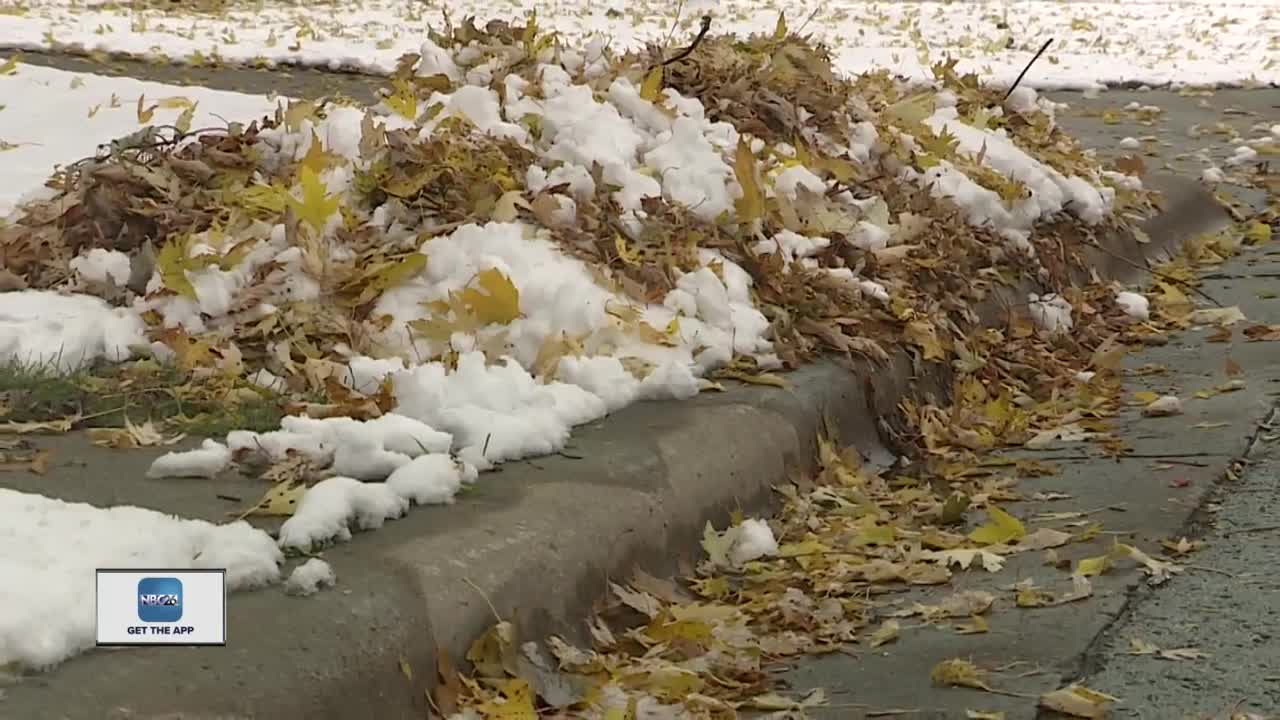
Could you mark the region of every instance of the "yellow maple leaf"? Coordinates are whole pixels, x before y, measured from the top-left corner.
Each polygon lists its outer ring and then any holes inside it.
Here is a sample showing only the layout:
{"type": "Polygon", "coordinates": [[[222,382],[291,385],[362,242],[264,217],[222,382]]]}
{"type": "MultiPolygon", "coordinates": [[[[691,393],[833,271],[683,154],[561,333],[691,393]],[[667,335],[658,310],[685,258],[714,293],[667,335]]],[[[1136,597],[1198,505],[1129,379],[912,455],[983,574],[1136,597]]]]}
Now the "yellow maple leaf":
{"type": "Polygon", "coordinates": [[[1026,530],[1022,522],[997,507],[993,506],[986,509],[992,521],[977,528],[969,534],[969,538],[974,542],[986,545],[1000,544],[1007,543],[1025,536],[1026,530]]]}
{"type": "Polygon", "coordinates": [[[277,107],[277,119],[283,123],[288,131],[297,132],[301,130],[301,122],[314,117],[317,108],[314,103],[307,101],[289,102],[287,108],[282,111],[277,107]]]}
{"type": "Polygon", "coordinates": [[[494,267],[481,272],[476,277],[475,282],[479,287],[466,287],[460,293],[460,300],[470,313],[482,324],[507,324],[520,317],[519,291],[508,277],[494,267]]]}
{"type": "Polygon", "coordinates": [[[894,641],[899,637],[901,626],[897,620],[890,619],[885,621],[880,627],[871,634],[868,641],[871,648],[875,648],[894,641]]]}
{"type": "Polygon", "coordinates": [[[308,489],[304,482],[287,481],[278,483],[270,488],[257,503],[246,512],[240,515],[241,518],[251,515],[256,516],[292,516],[297,509],[302,497],[308,489]]]}
{"type": "Polygon", "coordinates": [[[330,197],[324,184],[317,173],[308,167],[302,167],[299,174],[303,197],[299,199],[291,195],[286,195],[285,200],[299,218],[313,228],[317,233],[322,231],[328,218],[337,211],[341,203],[339,197],[330,197]]]}
{"type": "Polygon", "coordinates": [[[1247,225],[1244,234],[1245,243],[1249,245],[1255,245],[1267,242],[1272,238],[1273,233],[1270,225],[1259,221],[1253,221],[1247,225]]]}
{"type": "Polygon", "coordinates": [[[957,658],[943,661],[934,666],[931,672],[931,680],[937,685],[946,687],[951,686],[967,687],[984,690],[991,692],[993,688],[985,681],[986,671],[969,661],[957,658]]]}
{"type": "Polygon", "coordinates": [[[1073,717],[1095,719],[1104,718],[1110,705],[1119,699],[1077,684],[1041,695],[1039,705],[1043,708],[1059,712],[1073,717]]]}
{"type": "Polygon", "coordinates": [[[780,11],[776,23],[773,38],[776,42],[787,37],[788,31],[787,24],[785,18],[785,13],[780,11]]]}
{"type": "Polygon", "coordinates": [[[152,105],[148,108],[144,107],[145,95],[139,95],[136,107],[136,113],[137,121],[141,124],[145,124],[150,122],[158,105],[152,105]]]}
{"type": "Polygon", "coordinates": [[[398,114],[410,120],[416,120],[418,113],[418,100],[414,90],[407,80],[399,78],[392,81],[394,92],[383,99],[386,105],[398,114]]]}
{"type": "Polygon", "coordinates": [[[899,126],[908,127],[918,125],[934,113],[936,105],[936,93],[932,91],[925,91],[902,99],[889,106],[883,111],[882,116],[890,122],[899,126]]]}
{"type": "Polygon", "coordinates": [[[194,118],[194,113],[198,103],[192,103],[184,108],[175,121],[174,125],[180,133],[184,134],[190,131],[194,118]]]}
{"type": "Polygon", "coordinates": [[[534,693],[528,682],[522,679],[510,679],[493,683],[502,694],[504,701],[489,700],[475,708],[485,720],[537,720],[537,715],[534,704],[534,693]]]}
{"type": "Polygon", "coordinates": [[[413,251],[399,259],[376,264],[344,287],[344,291],[354,297],[352,303],[357,306],[367,303],[388,289],[402,284],[421,273],[427,266],[427,256],[413,251]]]}
{"type": "Polygon", "coordinates": [[[923,320],[908,322],[904,330],[905,337],[913,344],[921,348],[925,360],[940,360],[945,359],[946,355],[932,323],[923,320]]]}
{"type": "Polygon", "coordinates": [[[734,168],[736,178],[742,188],[743,196],[735,201],[735,207],[739,221],[750,222],[764,217],[765,203],[764,195],[756,179],[756,160],[746,139],[740,136],[735,155],[734,168]]]}
{"type": "Polygon", "coordinates": [[[1075,574],[1083,577],[1087,577],[1099,575],[1103,573],[1111,567],[1114,561],[1111,555],[1106,555],[1082,559],[1078,562],[1075,574]]]}
{"type": "Polygon", "coordinates": [[[661,91],[664,75],[663,65],[657,65],[647,73],[640,90],[640,97],[648,101],[653,102],[657,100],[661,91]]]}
{"type": "Polygon", "coordinates": [[[188,264],[186,236],[171,239],[163,245],[156,258],[156,268],[160,273],[163,285],[167,288],[187,298],[196,299],[196,290],[186,275],[188,264]]]}
{"type": "Polygon", "coordinates": [[[1,65],[0,63],[0,75],[11,75],[16,73],[18,63],[21,57],[21,53],[16,53],[1,65]]]}
{"type": "Polygon", "coordinates": [[[312,128],[311,137],[311,142],[306,153],[300,162],[301,166],[311,169],[317,175],[332,166],[337,159],[335,155],[325,150],[324,146],[316,131],[312,128]]]}

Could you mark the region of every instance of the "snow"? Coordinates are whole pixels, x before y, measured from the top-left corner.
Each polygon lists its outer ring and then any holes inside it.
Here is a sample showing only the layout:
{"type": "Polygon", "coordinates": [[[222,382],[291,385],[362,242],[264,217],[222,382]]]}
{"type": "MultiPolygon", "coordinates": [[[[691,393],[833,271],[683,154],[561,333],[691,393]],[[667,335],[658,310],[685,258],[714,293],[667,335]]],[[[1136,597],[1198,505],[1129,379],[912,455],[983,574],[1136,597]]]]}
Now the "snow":
{"type": "Polygon", "coordinates": [[[1181,414],[1183,410],[1181,401],[1178,397],[1170,395],[1165,395],[1158,398],[1144,407],[1143,412],[1144,415],[1157,417],[1175,415],[1181,414]]]}
{"type": "MultiPolygon", "coordinates": [[[[136,114],[137,99],[143,96],[148,107],[168,98],[184,98],[196,104],[192,128],[225,127],[222,118],[248,120],[273,113],[277,101],[263,96],[78,73],[19,63],[15,72],[0,75],[0,141],[18,146],[3,152],[4,182],[0,182],[0,218],[4,218],[29,191],[39,191],[55,165],[66,165],[96,154],[99,145],[138,131],[143,127],[136,114]]],[[[150,121],[155,124],[172,124],[184,109],[180,107],[158,107],[150,121]]],[[[14,16],[0,14],[0,45],[20,35],[11,33],[14,16]]]]}
{"type": "Polygon", "coordinates": [[[1022,182],[1031,194],[1008,211],[998,197],[995,206],[991,202],[992,192],[956,178],[954,169],[950,171],[954,195],[958,204],[970,211],[970,220],[976,224],[990,224],[1002,231],[1024,233],[1038,220],[1067,208],[1087,224],[1098,224],[1110,210],[1112,196],[1085,179],[1073,176],[1068,177],[1033,158],[1019,148],[1002,132],[984,131],[960,121],[955,107],[941,107],[926,121],[934,132],[948,131],[958,140],[957,152],[975,157],[984,152],[984,162],[1004,177],[1022,182]]]}
{"type": "Polygon", "coordinates": [[[205,439],[200,448],[188,451],[170,452],[156,459],[147,472],[148,478],[211,478],[230,467],[232,458],[232,450],[225,445],[213,439],[205,439]]]}
{"type": "Polygon", "coordinates": [[[376,529],[382,526],[386,520],[399,518],[408,510],[409,502],[395,492],[385,483],[367,483],[348,477],[337,476],[323,480],[312,487],[303,495],[294,513],[280,528],[278,541],[281,548],[307,550],[315,544],[334,539],[345,541],[351,539],[350,524],[362,530],[376,529]]]}
{"type": "Polygon", "coordinates": [[[1257,151],[1251,147],[1245,146],[1238,146],[1234,151],[1232,155],[1225,160],[1225,164],[1231,166],[1235,166],[1247,164],[1256,161],[1259,155],[1257,151]]]}
{"type": "Polygon", "coordinates": [[[439,504],[451,504],[467,478],[467,471],[447,454],[434,453],[421,456],[395,470],[386,478],[386,484],[398,495],[406,498],[416,505],[439,504]]]}
{"type": "Polygon", "coordinates": [[[86,281],[97,283],[109,283],[121,287],[125,286],[131,274],[131,262],[129,256],[119,251],[94,248],[73,259],[69,263],[71,269],[86,281]]]}
{"type": "Polygon", "coordinates": [[[283,557],[272,537],[242,521],[218,526],[201,520],[188,520],[133,506],[103,508],[0,488],[0,578],[0,608],[0,668],[12,663],[37,670],[54,665],[93,646],[95,621],[94,590],[95,568],[225,568],[229,591],[275,583],[283,557]]]}
{"type": "Polygon", "coordinates": [[[286,592],[293,595],[308,596],[314,594],[323,587],[331,587],[336,584],[336,576],[330,565],[322,559],[316,558],[311,558],[294,569],[285,581],[284,588],[286,592]]]}
{"type": "Polygon", "coordinates": [[[27,366],[43,366],[62,371],[75,370],[99,358],[118,361],[132,357],[131,346],[147,346],[144,323],[136,314],[126,309],[114,308],[97,297],[85,295],[65,295],[51,291],[26,290],[0,293],[0,365],[16,363],[27,366]]]}
{"type": "MultiPolygon", "coordinates": [[[[281,526],[278,543],[282,548],[306,550],[318,544],[350,540],[352,529],[369,530],[381,527],[386,521],[400,518],[414,505],[450,505],[463,486],[476,480],[477,468],[446,453],[425,453],[413,459],[394,463],[395,467],[368,474],[386,482],[366,482],[347,476],[330,477],[316,484],[304,494],[293,515],[281,526]]],[[[369,441],[345,439],[337,451],[340,458],[344,447],[358,446],[366,442],[371,449],[377,446],[369,441]]],[[[362,433],[352,431],[358,437],[362,433]]]]}
{"type": "Polygon", "coordinates": [[[1202,171],[1201,180],[1206,183],[1211,184],[1224,182],[1226,176],[1223,170],[1215,165],[1202,171]]]}
{"type": "MultiPolygon", "coordinates": [[[[929,64],[949,55],[959,59],[959,72],[977,71],[1009,85],[1046,37],[1058,39],[1022,82],[1029,88],[1088,88],[1109,85],[1280,83],[1280,66],[1267,63],[1274,51],[1267,40],[1280,33],[1280,20],[1273,3],[1257,0],[1223,3],[1212,0],[1089,1],[1051,4],[1016,0],[984,0],[972,2],[909,2],[830,3],[822,6],[804,30],[831,47],[843,69],[853,72],[882,67],[913,79],[931,79],[929,64]],[[917,50],[925,42],[927,57],[917,50]]],[[[294,4],[235,7],[219,16],[156,8],[59,0],[34,0],[21,4],[22,13],[0,14],[0,47],[31,49],[63,48],[189,60],[300,65],[390,73],[402,55],[419,50],[430,26],[439,25],[439,14],[425,5],[394,0],[360,0],[345,5],[337,23],[331,7],[294,4]]],[[[613,14],[614,3],[558,2],[553,10],[532,0],[518,0],[498,6],[478,0],[451,0],[451,16],[519,20],[531,9],[539,9],[539,26],[557,31],[570,47],[583,47],[588,38],[608,37],[613,50],[633,49],[668,36],[673,5],[646,1],[613,14]]],[[[712,14],[716,31],[736,33],[771,32],[777,19],[777,5],[760,0],[705,3],[698,11],[712,14]]],[[[419,74],[483,78],[483,71],[428,48],[420,62],[419,74]]],[[[798,28],[806,12],[790,11],[787,19],[798,28]]],[[[575,66],[590,65],[594,58],[588,47],[575,66]]]]}
{"type": "Polygon", "coordinates": [[[1072,316],[1072,307],[1068,301],[1060,295],[1052,294],[1041,297],[1035,294],[1029,294],[1028,307],[1034,324],[1042,331],[1051,336],[1070,331],[1073,325],[1072,316]]]}
{"type": "Polygon", "coordinates": [[[753,518],[744,520],[736,529],[736,534],[729,552],[729,559],[736,566],[764,557],[775,556],[779,550],[776,539],[770,527],[765,521],[753,518]]]}
{"type": "Polygon", "coordinates": [[[1116,302],[1123,312],[1131,318],[1140,321],[1145,321],[1149,319],[1149,302],[1147,298],[1141,294],[1129,291],[1123,291],[1116,294],[1116,302]]]}

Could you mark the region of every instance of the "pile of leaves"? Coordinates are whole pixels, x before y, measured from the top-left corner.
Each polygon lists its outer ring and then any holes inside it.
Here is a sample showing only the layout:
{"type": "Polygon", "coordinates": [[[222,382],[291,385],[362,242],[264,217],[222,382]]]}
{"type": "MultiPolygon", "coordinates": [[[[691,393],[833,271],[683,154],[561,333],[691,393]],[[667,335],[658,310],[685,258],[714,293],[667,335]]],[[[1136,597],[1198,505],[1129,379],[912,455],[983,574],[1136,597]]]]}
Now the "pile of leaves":
{"type": "MultiPolygon", "coordinates": [[[[770,524],[778,539],[777,553],[741,555],[758,520],[737,519],[722,533],[707,525],[702,544],[706,556],[682,583],[658,578],[640,571],[626,584],[615,583],[588,623],[590,642],[586,648],[554,636],[544,645],[523,641],[512,621],[501,621],[474,643],[466,658],[475,672],[459,676],[446,656],[432,702],[445,717],[500,718],[735,718],[745,711],[774,711],[777,717],[805,717],[805,710],[859,709],[893,716],[894,709],[835,704],[819,689],[800,695],[780,693],[772,669],[801,654],[849,653],[891,645],[903,633],[930,627],[962,634],[987,633],[995,613],[1081,602],[1094,593],[1090,579],[1124,563],[1136,563],[1158,584],[1183,568],[1126,544],[1114,543],[1104,554],[1072,562],[1058,557],[1060,548],[1097,539],[1102,527],[1072,512],[1032,529],[1000,508],[1000,503],[1030,499],[1018,494],[1016,475],[1043,472],[1044,468],[994,458],[949,481],[950,496],[903,476],[887,476],[863,464],[855,451],[842,451],[820,438],[817,474],[779,487],[784,509],[770,524]],[[956,591],[928,603],[917,590],[947,585],[954,571],[998,573],[1011,555],[1038,553],[1063,572],[1062,582],[1053,588],[1018,582],[1002,596],[983,590],[956,591]],[[982,508],[987,519],[966,532],[963,526],[982,508]]],[[[933,683],[1002,693],[998,672],[959,658],[942,661],[932,671],[933,683]]],[[[1076,685],[1038,695],[1041,705],[1082,717],[1100,717],[1115,698],[1076,685]]]]}
{"type": "MultiPolygon", "coordinates": [[[[301,255],[300,271],[320,287],[318,298],[292,300],[275,262],[259,268],[251,288],[200,333],[164,327],[158,314],[147,314],[153,338],[171,348],[182,370],[223,397],[254,390],[245,379],[263,369],[283,379],[283,397],[341,413],[343,402],[331,394],[339,350],[380,357],[394,352],[373,340],[386,321],[370,314],[379,296],[422,270],[421,242],[470,222],[522,220],[544,228],[569,253],[591,262],[601,283],[640,303],[659,301],[680,273],[698,267],[698,249],[714,249],[752,274],[757,304],[773,323],[773,339],[787,368],[825,352],[884,360],[887,346],[915,345],[928,363],[957,360],[976,304],[993,286],[1030,275],[1060,289],[1096,234],[1120,231],[1153,206],[1150,194],[1117,187],[1118,211],[1103,225],[1088,227],[1065,218],[1049,218],[1032,236],[1041,260],[1009,252],[991,229],[970,226],[954,204],[892,179],[903,165],[925,170],[945,158],[1013,204],[1028,190],[956,151],[954,137],[934,135],[924,123],[939,90],[910,88],[883,72],[848,79],[835,73],[826,50],[788,31],[781,17],[775,33],[744,39],[701,34],[677,61],[666,62],[662,48],[616,58],[604,55],[608,71],[574,78],[602,92],[617,77],[629,77],[658,110],[669,114],[664,87],[701,101],[713,119],[725,120],[766,142],[762,154],[740,144],[733,168],[743,192],[731,216],[704,219],[678,203],[649,199],[641,232],[625,232],[612,188],[595,168],[596,196],[579,200],[574,223],[554,222],[561,186],[530,192],[523,181],[534,154],[512,141],[481,134],[460,117],[448,117],[423,138],[415,127],[388,130],[373,110],[366,114],[358,164],[331,154],[317,140],[299,162],[267,161],[259,135],[278,128],[295,134],[345,101],[296,102],[268,119],[194,131],[187,113],[172,127],[147,126],[52,178],[57,197],[30,204],[16,224],[0,227],[0,251],[7,287],[57,288],[96,293],[117,304],[169,296],[197,297],[187,274],[208,266],[234,269],[276,223],[301,255]],[[69,260],[96,247],[130,254],[135,272],[125,287],[89,287],[71,272],[69,260]],[[831,238],[813,268],[754,252],[752,246],[783,230],[831,238]],[[834,184],[827,195],[801,190],[795,200],[765,191],[775,173],[798,163],[834,184]],[[863,166],[840,154],[862,121],[874,123],[884,147],[874,163],[863,166]],[[826,271],[833,266],[878,279],[891,299],[886,305],[867,301],[853,286],[826,271]],[[891,231],[895,242],[884,250],[864,251],[850,242],[855,226],[865,219],[891,231]],[[330,196],[319,177],[331,167],[349,167],[356,177],[351,192],[330,196]],[[410,232],[389,238],[369,221],[379,206],[410,232]],[[861,215],[832,197],[842,190],[880,201],[861,215]],[[327,235],[323,225],[336,212],[343,221],[327,235]],[[278,310],[263,319],[255,310],[266,302],[278,310]],[[163,283],[146,285],[155,270],[163,283]]],[[[945,61],[933,67],[942,90],[955,95],[961,116],[977,127],[1002,127],[1019,146],[1060,171],[1106,181],[1099,166],[1043,114],[997,113],[1000,97],[945,61]]],[[[490,87],[502,95],[508,73],[532,80],[538,64],[569,53],[531,19],[524,26],[494,20],[480,29],[471,18],[433,34],[436,44],[491,69],[490,87]]],[[[520,300],[510,280],[495,272],[474,280],[475,291],[432,309],[436,316],[414,325],[416,335],[435,338],[514,318],[520,300]]],[[[391,80],[380,112],[427,124],[442,108],[431,96],[455,87],[445,75],[419,76],[409,55],[391,80]]],[[[542,353],[539,372],[553,372],[558,355],[581,351],[573,342],[557,340],[542,353]]],[[[659,343],[666,338],[632,319],[633,329],[659,343]]],[[[482,349],[495,360],[506,351],[500,340],[482,349]]],[[[152,106],[138,98],[139,123],[147,123],[152,106]]],[[[742,357],[733,370],[752,376],[753,361],[742,357]]],[[[541,129],[525,120],[535,143],[541,129]]]]}
{"type": "MultiPolygon", "coordinates": [[[[447,718],[735,718],[765,712],[782,719],[845,709],[889,717],[915,710],[840,704],[820,689],[787,693],[775,673],[797,656],[889,650],[901,635],[929,629],[966,635],[988,633],[1000,614],[1088,601],[1096,576],[1136,567],[1156,586],[1187,570],[1183,558],[1196,547],[1186,539],[1162,541],[1160,555],[1114,539],[1087,512],[1044,512],[1022,521],[1004,506],[1066,498],[1068,494],[1021,491],[1020,480],[1057,474],[1054,464],[1013,454],[1016,448],[1042,448],[1060,440],[1090,442],[1105,455],[1129,450],[1112,421],[1126,407],[1122,382],[1151,368],[1124,369],[1123,359],[1134,348],[1163,341],[1189,323],[1198,274],[1243,251],[1254,225],[1247,223],[1193,240],[1177,258],[1159,267],[1151,321],[1138,323],[1105,316],[1099,309],[1111,291],[1103,286],[1072,290],[1071,302],[1085,316],[1070,340],[1046,341],[1024,318],[971,334],[960,348],[946,402],[906,399],[890,438],[906,459],[888,470],[870,466],[853,450],[832,445],[829,432],[818,438],[816,470],[777,487],[782,509],[767,524],[777,542],[776,553],[749,552],[763,522],[735,514],[726,530],[704,529],[701,561],[672,581],[637,571],[628,583],[615,583],[587,621],[581,643],[555,635],[542,644],[527,640],[511,620],[502,620],[474,643],[466,658],[472,669],[460,674],[446,656],[432,701],[447,718]],[[946,590],[956,573],[999,576],[1011,558],[1032,553],[1061,574],[1058,583],[998,581],[999,589],[946,590]]],[[[1029,694],[1012,689],[1027,674],[953,657],[926,671],[932,684],[1020,697],[1070,717],[1103,718],[1119,699],[1077,684],[1029,694]]],[[[1182,661],[1204,658],[1196,648],[1164,649],[1133,639],[1131,653],[1182,661]]],[[[966,717],[997,720],[1005,715],[972,708],[966,717]]]]}

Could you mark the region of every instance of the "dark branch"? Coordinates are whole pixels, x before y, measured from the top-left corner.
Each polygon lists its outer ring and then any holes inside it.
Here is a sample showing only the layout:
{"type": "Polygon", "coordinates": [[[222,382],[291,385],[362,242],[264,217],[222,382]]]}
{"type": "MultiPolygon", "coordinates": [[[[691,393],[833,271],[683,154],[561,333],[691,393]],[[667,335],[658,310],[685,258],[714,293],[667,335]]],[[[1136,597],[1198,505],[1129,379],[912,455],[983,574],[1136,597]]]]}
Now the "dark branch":
{"type": "Polygon", "coordinates": [[[709,32],[712,20],[711,15],[704,15],[701,19],[701,26],[697,35],[688,47],[675,56],[662,62],[661,65],[665,66],[684,59],[694,52],[697,47],[709,32]]]}
{"type": "Polygon", "coordinates": [[[1027,65],[1023,69],[1017,77],[1004,96],[1006,101],[1013,91],[1020,83],[1033,64],[1039,59],[1052,43],[1054,39],[1050,38],[1044,44],[1027,65]]]}

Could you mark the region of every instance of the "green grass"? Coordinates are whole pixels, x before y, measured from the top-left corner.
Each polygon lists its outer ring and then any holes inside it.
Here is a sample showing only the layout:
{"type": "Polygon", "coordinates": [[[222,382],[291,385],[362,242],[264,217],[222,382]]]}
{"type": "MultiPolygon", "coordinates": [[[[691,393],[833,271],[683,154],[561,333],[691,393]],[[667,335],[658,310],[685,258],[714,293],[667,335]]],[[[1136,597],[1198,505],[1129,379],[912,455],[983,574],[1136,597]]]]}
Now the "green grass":
{"type": "Polygon", "coordinates": [[[61,371],[52,365],[15,362],[0,363],[0,422],[38,422],[78,416],[83,419],[77,424],[89,427],[121,427],[127,418],[136,424],[150,419],[172,431],[201,436],[223,435],[234,428],[263,431],[277,428],[283,413],[283,399],[266,392],[232,394],[238,386],[196,379],[174,367],[157,363],[153,360],[139,360],[117,365],[97,365],[71,372],[61,371]]]}

